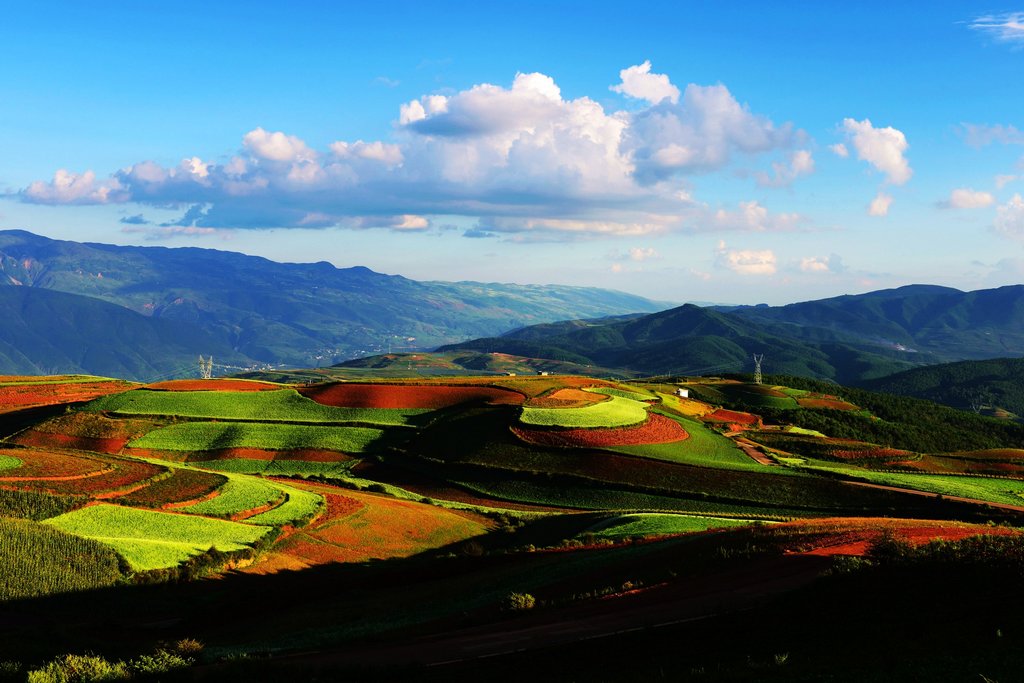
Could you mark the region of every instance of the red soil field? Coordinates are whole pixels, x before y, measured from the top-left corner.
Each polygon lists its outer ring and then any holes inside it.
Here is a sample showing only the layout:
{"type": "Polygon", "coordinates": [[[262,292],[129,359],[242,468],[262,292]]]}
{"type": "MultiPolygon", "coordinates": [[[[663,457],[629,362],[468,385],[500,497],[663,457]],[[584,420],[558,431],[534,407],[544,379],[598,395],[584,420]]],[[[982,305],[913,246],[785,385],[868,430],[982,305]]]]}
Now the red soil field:
{"type": "Polygon", "coordinates": [[[830,451],[830,456],[842,459],[869,459],[902,460],[914,455],[911,452],[894,448],[876,447],[871,448],[845,450],[847,449],[838,449],[830,451]]]}
{"type": "Polygon", "coordinates": [[[153,482],[139,490],[118,498],[121,504],[142,506],[161,509],[172,509],[200,502],[213,497],[221,486],[227,482],[227,478],[218,474],[196,470],[182,469],[175,469],[170,477],[153,482]]]}
{"type": "Polygon", "coordinates": [[[896,537],[917,545],[922,545],[934,540],[957,540],[979,535],[1018,535],[1021,531],[1006,527],[991,527],[987,525],[927,520],[909,520],[874,518],[841,518],[843,519],[803,520],[786,523],[773,528],[773,533],[786,534],[796,532],[796,538],[787,543],[786,552],[820,556],[843,555],[864,555],[871,543],[887,531],[896,537]]]}
{"type": "Polygon", "coordinates": [[[170,391],[235,391],[239,392],[254,391],[272,391],[284,388],[282,385],[246,380],[220,379],[185,379],[159,382],[147,385],[146,389],[170,391]]]}
{"type": "Polygon", "coordinates": [[[646,422],[638,426],[622,428],[572,429],[564,430],[553,430],[533,429],[515,426],[511,429],[521,440],[534,445],[567,448],[598,448],[619,446],[670,443],[686,439],[689,435],[682,426],[673,420],[657,414],[650,414],[646,422]]]}
{"type": "Polygon", "coordinates": [[[18,435],[14,440],[17,444],[46,448],[61,448],[90,451],[111,454],[116,454],[121,452],[128,440],[124,438],[110,439],[85,437],[54,433],[42,432],[31,429],[18,435]]]}
{"type": "Polygon", "coordinates": [[[576,388],[563,388],[544,395],[531,398],[526,404],[532,407],[559,408],[566,407],[580,407],[594,404],[609,400],[609,396],[586,391],[576,388]]]}
{"type": "Polygon", "coordinates": [[[75,382],[48,384],[41,383],[0,386],[0,412],[5,412],[26,407],[85,401],[109,394],[122,392],[135,388],[133,384],[118,380],[111,381],[75,382]]]}
{"type": "Polygon", "coordinates": [[[841,410],[845,411],[858,410],[857,406],[838,399],[820,398],[799,398],[796,403],[804,408],[819,408],[841,410]]]}
{"type": "Polygon", "coordinates": [[[3,488],[43,491],[60,494],[82,494],[102,499],[124,495],[147,485],[148,480],[166,472],[165,468],[144,462],[116,459],[105,460],[113,468],[96,476],[60,481],[33,480],[11,481],[2,482],[3,488]]]}
{"type": "Polygon", "coordinates": [[[478,515],[456,511],[371,493],[345,490],[329,486],[288,480],[290,485],[319,493],[326,498],[326,511],[309,525],[293,532],[273,547],[267,557],[243,571],[260,574],[337,562],[361,562],[366,560],[408,556],[430,549],[456,542],[484,532],[489,521],[478,515]]]}
{"type": "Polygon", "coordinates": [[[300,393],[321,404],[338,407],[371,408],[411,408],[439,409],[473,401],[485,401],[492,404],[502,404],[521,405],[524,397],[516,392],[484,386],[449,386],[339,383],[323,386],[305,387],[297,389],[300,393]]]}
{"type": "Polygon", "coordinates": [[[25,448],[21,449],[3,449],[0,454],[13,456],[21,460],[23,464],[17,468],[0,470],[0,482],[41,481],[55,481],[80,479],[97,476],[113,470],[113,466],[98,458],[92,458],[81,454],[25,448]]]}
{"type": "Polygon", "coordinates": [[[757,425],[760,421],[760,417],[753,414],[723,409],[719,409],[701,418],[707,421],[720,422],[748,426],[757,425]]]}

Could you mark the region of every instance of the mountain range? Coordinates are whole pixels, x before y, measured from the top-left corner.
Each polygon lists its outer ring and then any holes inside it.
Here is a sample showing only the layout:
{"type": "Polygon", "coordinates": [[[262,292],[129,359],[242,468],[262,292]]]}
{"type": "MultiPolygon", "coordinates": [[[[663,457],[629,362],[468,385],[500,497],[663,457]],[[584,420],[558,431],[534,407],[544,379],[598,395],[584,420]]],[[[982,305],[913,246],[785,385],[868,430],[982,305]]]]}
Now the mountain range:
{"type": "Polygon", "coordinates": [[[119,246],[54,240],[22,231],[0,231],[0,286],[0,298],[9,322],[0,329],[0,373],[87,372],[145,379],[182,371],[195,362],[196,354],[215,355],[218,363],[242,368],[265,364],[313,365],[394,349],[428,349],[444,343],[497,334],[526,325],[574,317],[661,310],[667,305],[621,292],[595,288],[464,282],[421,282],[360,267],[337,268],[328,263],[293,264],[211,249],[119,246]],[[86,319],[104,322],[99,326],[82,324],[86,319]]]}
{"type": "Polygon", "coordinates": [[[763,355],[765,372],[816,377],[846,383],[858,383],[915,367],[955,360],[1024,355],[1024,285],[969,292],[939,286],[913,285],[901,288],[781,306],[702,307],[687,305],[651,314],[543,324],[512,331],[497,338],[482,339],[446,346],[443,350],[467,349],[522,355],[619,368],[651,374],[698,374],[753,370],[753,354],[763,355]]]}

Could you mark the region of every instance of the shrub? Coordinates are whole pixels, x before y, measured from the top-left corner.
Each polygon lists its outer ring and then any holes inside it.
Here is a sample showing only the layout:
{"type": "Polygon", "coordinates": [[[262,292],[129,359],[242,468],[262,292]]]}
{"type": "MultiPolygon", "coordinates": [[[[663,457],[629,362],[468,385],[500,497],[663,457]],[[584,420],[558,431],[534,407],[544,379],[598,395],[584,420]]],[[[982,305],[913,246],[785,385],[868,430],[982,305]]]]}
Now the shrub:
{"type": "Polygon", "coordinates": [[[29,671],[27,675],[27,683],[90,683],[94,681],[113,681],[126,680],[130,678],[130,673],[127,666],[122,662],[111,662],[101,657],[93,655],[81,655],[67,654],[52,661],[42,668],[29,671]]]}
{"type": "Polygon", "coordinates": [[[536,602],[535,597],[529,593],[524,593],[512,592],[505,597],[503,601],[503,609],[507,611],[524,611],[534,609],[536,602]]]}

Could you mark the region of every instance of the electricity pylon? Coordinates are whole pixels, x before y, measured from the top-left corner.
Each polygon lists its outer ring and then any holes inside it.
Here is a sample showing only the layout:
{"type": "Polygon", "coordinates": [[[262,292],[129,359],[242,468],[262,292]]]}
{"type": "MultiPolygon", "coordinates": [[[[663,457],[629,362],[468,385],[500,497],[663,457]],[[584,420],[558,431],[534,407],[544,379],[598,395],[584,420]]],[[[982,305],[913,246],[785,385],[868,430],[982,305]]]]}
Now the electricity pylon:
{"type": "Polygon", "coordinates": [[[754,383],[759,385],[762,384],[762,363],[764,356],[763,354],[753,354],[753,358],[755,366],[754,375],[754,383]]]}
{"type": "Polygon", "coordinates": [[[201,379],[211,379],[212,376],[213,360],[212,354],[207,360],[201,354],[198,361],[199,363],[199,371],[201,379]]]}

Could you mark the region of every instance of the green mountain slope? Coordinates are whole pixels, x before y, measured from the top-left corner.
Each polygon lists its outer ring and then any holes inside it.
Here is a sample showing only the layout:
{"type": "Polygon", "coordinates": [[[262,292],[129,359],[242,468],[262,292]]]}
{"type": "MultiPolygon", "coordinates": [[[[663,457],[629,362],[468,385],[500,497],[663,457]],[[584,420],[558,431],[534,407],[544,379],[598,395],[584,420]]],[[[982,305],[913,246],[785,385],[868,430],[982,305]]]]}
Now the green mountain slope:
{"type": "Polygon", "coordinates": [[[966,361],[923,367],[866,382],[864,387],[877,391],[921,398],[963,409],[1001,408],[1018,415],[1024,415],[1024,358],[1004,359],[977,361],[966,361]]]}
{"type": "Polygon", "coordinates": [[[750,369],[752,353],[766,354],[765,370],[851,382],[892,373],[912,366],[899,352],[834,341],[817,342],[805,341],[767,332],[758,324],[730,314],[690,305],[644,316],[567,322],[516,330],[498,338],[480,339],[445,347],[440,350],[467,349],[557,359],[653,374],[699,374],[750,369]]]}
{"type": "Polygon", "coordinates": [[[105,300],[153,318],[194,324],[244,356],[271,363],[289,363],[308,366],[393,349],[422,349],[468,338],[499,334],[510,329],[560,319],[655,311],[664,306],[640,297],[604,289],[555,286],[526,286],[503,284],[420,282],[359,267],[339,269],[327,263],[287,264],[235,253],[196,248],[126,247],[52,240],[21,231],[0,231],[0,282],[4,284],[69,292],[105,300]]]}
{"type": "Polygon", "coordinates": [[[217,363],[247,365],[252,361],[196,326],[178,321],[149,318],[121,307],[88,297],[27,287],[0,287],[0,374],[49,374],[82,373],[146,380],[170,374],[192,373],[199,353],[216,356],[217,363]]]}

